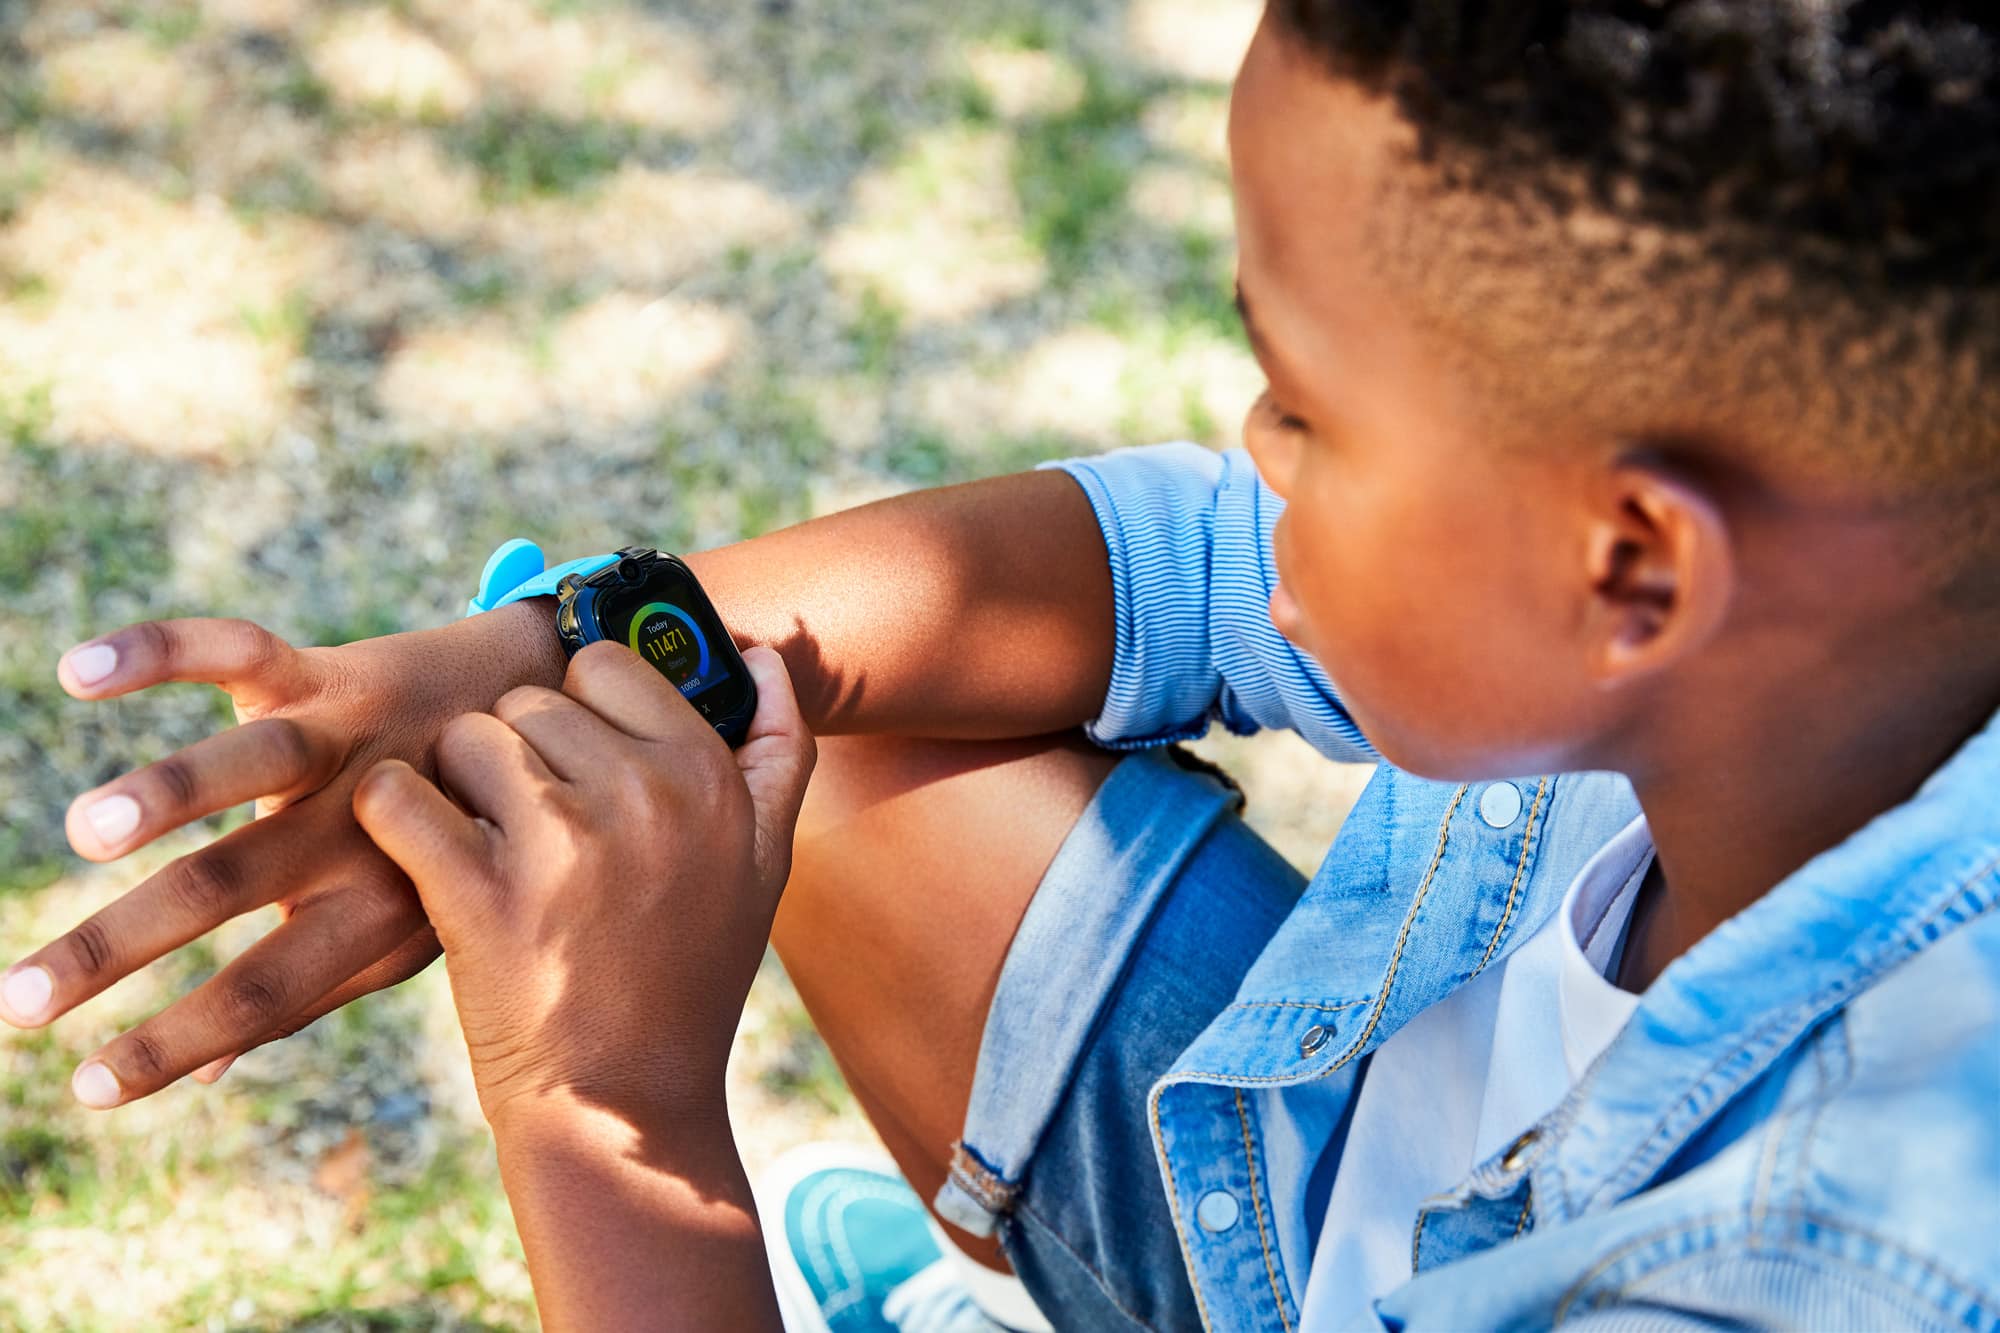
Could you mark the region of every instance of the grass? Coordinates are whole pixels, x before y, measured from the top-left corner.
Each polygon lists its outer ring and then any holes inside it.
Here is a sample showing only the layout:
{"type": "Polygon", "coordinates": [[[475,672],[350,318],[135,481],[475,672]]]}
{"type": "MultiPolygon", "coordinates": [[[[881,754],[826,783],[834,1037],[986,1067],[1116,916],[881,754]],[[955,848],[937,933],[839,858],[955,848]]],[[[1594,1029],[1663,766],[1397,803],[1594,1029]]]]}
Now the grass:
{"type": "Polygon", "coordinates": [[[690,544],[695,534],[689,515],[699,512],[727,514],[728,541],[801,521],[811,514],[811,483],[819,467],[831,456],[833,447],[814,405],[788,385],[781,371],[754,373],[729,389],[728,429],[722,434],[693,433],[676,424],[663,431],[653,459],[671,477],[675,506],[648,535],[669,546],[690,544]]]}
{"type": "Polygon", "coordinates": [[[311,119],[330,115],[334,106],[331,90],[303,59],[294,54],[284,61],[276,78],[268,83],[264,95],[268,101],[300,117],[311,119]]]}
{"type": "Polygon", "coordinates": [[[783,1011],[777,1025],[781,1042],[778,1054],[764,1065],[756,1077],[765,1090],[782,1098],[807,1100],[829,1114],[852,1113],[855,1102],[830,1052],[800,1007],[783,1011]]]}
{"type": "Polygon", "coordinates": [[[202,30],[202,17],[199,5],[188,0],[149,0],[149,2],[123,5],[118,9],[118,17],[124,26],[143,35],[158,48],[168,50],[184,45],[202,30]]]}
{"type": "Polygon", "coordinates": [[[0,583],[18,587],[38,579],[44,570],[58,566],[75,572],[78,596],[86,602],[111,589],[142,588],[171,563],[163,497],[133,485],[131,473],[116,465],[107,466],[45,443],[49,399],[44,389],[0,401],[0,440],[7,444],[0,465],[20,499],[0,529],[0,583]]]}
{"type": "Polygon", "coordinates": [[[493,264],[457,271],[448,282],[453,303],[463,308],[474,309],[496,308],[504,304],[513,296],[516,284],[504,266],[493,264]]]}
{"type": "Polygon", "coordinates": [[[38,145],[31,136],[18,129],[9,129],[4,122],[7,114],[6,91],[0,89],[0,147],[4,147],[4,139],[15,136],[16,152],[0,156],[0,227],[10,223],[25,205],[46,183],[47,169],[38,145]]]}
{"type": "Polygon", "coordinates": [[[1044,461],[1071,456],[1084,451],[1077,440],[1053,433],[1017,435],[990,434],[972,442],[946,436],[935,431],[917,429],[897,433],[885,442],[875,456],[880,467],[897,480],[915,486],[937,486],[1031,468],[1044,461]]]}
{"type": "Polygon", "coordinates": [[[477,170],[489,201],[512,202],[535,197],[563,197],[581,195],[635,154],[640,146],[640,135],[630,127],[599,119],[570,121],[531,111],[487,108],[466,121],[444,130],[447,147],[477,170]]]}
{"type": "MultiPolygon", "coordinates": [[[[233,1326],[292,1327],[317,1319],[325,1327],[529,1326],[523,1259],[483,1128],[434,1118],[425,1133],[397,1147],[396,1132],[379,1119],[380,1096],[355,1095],[373,1079],[417,1065],[422,1009],[443,999],[442,986],[430,980],[343,1010],[301,1036],[274,1060],[259,1052],[214,1090],[177,1089],[179,1133],[161,1133],[80,1112],[67,1103],[67,1072],[96,1039],[66,1025],[10,1039],[0,1054],[0,1250],[28,1262],[37,1235],[61,1245],[95,1245],[106,1219],[117,1217],[127,1263],[166,1264],[183,1243],[177,1230],[224,1227],[237,1215],[236,1233],[219,1246],[236,1266],[228,1283],[193,1282],[144,1317],[147,1327],[200,1327],[229,1307],[233,1326]],[[263,1190],[244,1195],[246,1162],[315,1161],[310,1134],[352,1122],[372,1166],[366,1192],[311,1206],[344,1214],[340,1224],[323,1232],[309,1260],[258,1243],[259,1197],[283,1197],[283,1171],[263,1190]]],[[[0,1298],[0,1327],[47,1327],[28,1274],[47,1275],[46,1260],[15,1267],[0,1298]]],[[[62,1326],[82,1330],[132,1327],[112,1283],[81,1306],[66,1300],[62,1326]]],[[[151,984],[162,997],[182,993],[216,965],[216,953],[196,949],[152,970],[151,984]]]]}
{"type": "Polygon", "coordinates": [[[1205,335],[1241,346],[1248,346],[1234,303],[1233,257],[1226,245],[1212,233],[1185,227],[1176,234],[1178,265],[1169,275],[1164,292],[1165,321],[1176,336],[1205,335]]]}
{"type": "Polygon", "coordinates": [[[270,214],[285,213],[309,217],[323,216],[328,208],[328,199],[315,178],[301,163],[288,162],[275,165],[240,182],[229,192],[229,202],[238,217],[253,224],[270,214]]]}
{"type": "Polygon", "coordinates": [[[239,310],[239,318],[245,330],[260,343],[289,351],[302,347],[311,329],[313,313],[310,301],[304,293],[292,290],[271,306],[244,307],[239,310]]]}
{"type": "Polygon", "coordinates": [[[1137,122],[1147,100],[1141,91],[1122,85],[1099,66],[1086,63],[1084,93],[1074,108],[1030,119],[1019,129],[1013,183],[1025,220],[1026,233],[1048,261],[1054,283],[1073,286],[1083,278],[1100,243],[1125,225],[1127,193],[1145,150],[1137,122]]]}
{"type": "Polygon", "coordinates": [[[849,334],[863,373],[873,379],[881,379],[887,375],[903,335],[903,317],[899,307],[871,286],[862,292],[858,303],[859,307],[849,334]]]}
{"type": "Polygon", "coordinates": [[[986,40],[994,45],[1028,51],[1045,51],[1055,48],[1063,38],[1062,25],[1057,16],[1059,11],[1043,7],[1021,6],[992,24],[984,35],[986,40]]]}
{"type": "Polygon", "coordinates": [[[74,1139],[32,1123],[0,1131],[0,1217],[23,1218],[38,1206],[68,1209],[78,1202],[83,1189],[85,1166],[83,1145],[74,1139]]]}
{"type": "Polygon", "coordinates": [[[34,77],[0,81],[0,134],[12,135],[31,129],[40,123],[47,110],[46,95],[40,80],[34,77]]]}

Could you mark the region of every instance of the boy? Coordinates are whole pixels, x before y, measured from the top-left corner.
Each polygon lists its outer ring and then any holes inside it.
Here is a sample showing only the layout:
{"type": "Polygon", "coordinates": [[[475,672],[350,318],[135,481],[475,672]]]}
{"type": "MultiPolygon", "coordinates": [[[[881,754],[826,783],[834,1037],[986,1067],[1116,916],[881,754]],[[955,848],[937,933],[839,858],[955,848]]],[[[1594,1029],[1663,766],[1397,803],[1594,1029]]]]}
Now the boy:
{"type": "Polygon", "coordinates": [[[509,687],[562,676],[545,605],[523,604],[432,633],[296,653],[245,625],[161,624],[119,632],[64,659],[71,692],[98,699],[171,678],[224,683],[251,721],[78,801],[72,840],[106,859],[210,809],[265,794],[278,812],[189,857],[13,970],[0,993],[16,1021],[43,1022],[233,913],[286,894],[288,923],[202,989],[102,1050],[76,1077],[87,1103],[127,1101],[420,967],[436,950],[397,875],[349,812],[413,875],[442,937],[550,1322],[740,1327],[768,1317],[744,1188],[718,1121],[717,1056],[784,867],[773,851],[811,757],[802,727],[956,740],[827,739],[773,935],[807,1003],[903,1170],[965,1236],[989,1235],[1058,1327],[1913,1326],[2000,1325],[2000,510],[2000,29],[1974,5],[1278,1],[1247,54],[1231,113],[1243,314],[1271,386],[1245,424],[1250,460],[1169,446],[883,503],[693,560],[737,634],[784,655],[804,718],[762,653],[764,749],[737,770],[614,650],[579,655],[563,693],[509,687]],[[1160,744],[1219,717],[1234,727],[1293,726],[1329,754],[1387,760],[1308,887],[1233,818],[1230,792],[1198,771],[1048,736],[1082,722],[1102,746],[1160,744]],[[574,775],[632,774],[615,821],[565,793],[574,775]],[[658,1264],[607,1263],[598,1209],[658,1264]],[[621,882],[662,931],[608,932],[621,882]],[[449,806],[393,758],[436,772],[499,836],[449,806]],[[640,976],[702,978],[642,1012],[640,976]]]}

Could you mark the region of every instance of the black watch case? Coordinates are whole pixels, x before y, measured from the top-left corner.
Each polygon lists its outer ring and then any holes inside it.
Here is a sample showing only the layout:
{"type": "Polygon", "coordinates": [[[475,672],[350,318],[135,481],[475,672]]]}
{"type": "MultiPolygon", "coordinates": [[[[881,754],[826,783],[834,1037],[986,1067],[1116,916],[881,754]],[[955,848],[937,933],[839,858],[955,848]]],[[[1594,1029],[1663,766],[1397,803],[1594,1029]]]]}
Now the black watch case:
{"type": "Polygon", "coordinates": [[[567,654],[572,656],[586,644],[603,639],[628,645],[672,683],[733,748],[743,741],[758,705],[755,686],[731,637],[690,568],[675,556],[644,547],[621,548],[616,560],[588,576],[569,575],[558,586],[557,628],[567,654]]]}

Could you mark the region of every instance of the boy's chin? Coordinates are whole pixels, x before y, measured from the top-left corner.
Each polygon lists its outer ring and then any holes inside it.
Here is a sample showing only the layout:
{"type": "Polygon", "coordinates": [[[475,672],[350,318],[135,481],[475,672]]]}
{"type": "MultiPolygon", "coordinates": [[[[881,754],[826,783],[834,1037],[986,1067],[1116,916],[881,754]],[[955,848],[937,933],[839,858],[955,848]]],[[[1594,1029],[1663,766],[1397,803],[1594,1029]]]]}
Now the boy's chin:
{"type": "Polygon", "coordinates": [[[1413,776],[1437,782],[1478,783],[1558,771],[1563,767],[1549,756],[1468,748],[1461,737],[1432,736],[1420,726],[1404,727],[1373,713],[1365,703],[1344,698],[1349,714],[1383,762],[1413,776]]]}

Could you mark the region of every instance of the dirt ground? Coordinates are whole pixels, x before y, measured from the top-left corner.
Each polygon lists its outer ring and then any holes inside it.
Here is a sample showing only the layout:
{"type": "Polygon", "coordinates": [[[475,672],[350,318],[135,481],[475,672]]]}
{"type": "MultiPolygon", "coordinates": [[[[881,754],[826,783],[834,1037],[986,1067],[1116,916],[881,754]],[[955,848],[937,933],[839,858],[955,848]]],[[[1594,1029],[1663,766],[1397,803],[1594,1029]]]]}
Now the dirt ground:
{"type": "MultiPolygon", "coordinates": [[[[332,643],[439,623],[456,614],[492,545],[523,534],[566,556],[638,539],[697,550],[899,490],[1017,469],[1044,459],[1178,437],[1226,448],[1258,382],[1229,305],[1230,209],[1222,142],[1228,80],[1256,15],[1251,0],[970,0],[943,6],[908,0],[500,0],[0,2],[0,586],[0,965],[51,937],[241,813],[113,867],[85,868],[66,852],[60,818],[71,795],[226,723],[219,695],[187,686],[96,708],[68,701],[52,678],[62,648],[127,620],[193,612],[249,616],[300,643],[332,643]]],[[[214,1090],[187,1085],[111,1115],[86,1115],[67,1100],[67,1073],[95,1044],[194,985],[270,926],[260,913],[160,962],[45,1033],[0,1037],[0,1329],[532,1328],[533,1304],[439,969],[247,1058],[214,1090]]],[[[733,1109],[753,1168],[795,1142],[868,1133],[774,963],[754,993],[733,1075],[733,1109]]],[[[1316,863],[1359,781],[1288,737],[1204,742],[1251,789],[1253,821],[1301,866],[1316,863]]]]}

